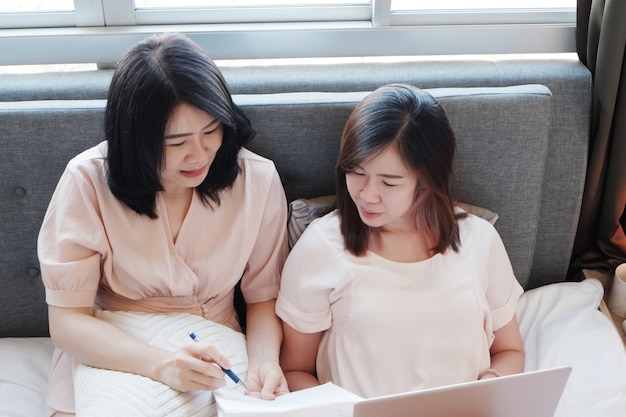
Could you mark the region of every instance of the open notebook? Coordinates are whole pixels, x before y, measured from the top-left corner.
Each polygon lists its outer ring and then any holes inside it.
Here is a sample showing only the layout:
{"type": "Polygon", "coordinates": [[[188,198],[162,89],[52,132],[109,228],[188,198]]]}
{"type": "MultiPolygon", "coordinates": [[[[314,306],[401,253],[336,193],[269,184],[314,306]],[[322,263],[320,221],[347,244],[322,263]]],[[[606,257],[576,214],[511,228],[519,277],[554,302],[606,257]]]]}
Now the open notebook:
{"type": "Polygon", "coordinates": [[[571,370],[568,366],[507,376],[394,395],[363,399],[331,383],[281,396],[274,401],[266,401],[223,390],[214,391],[219,417],[249,417],[253,416],[294,417],[380,417],[384,416],[417,417],[449,417],[453,416],[474,417],[553,417],[571,370]]]}

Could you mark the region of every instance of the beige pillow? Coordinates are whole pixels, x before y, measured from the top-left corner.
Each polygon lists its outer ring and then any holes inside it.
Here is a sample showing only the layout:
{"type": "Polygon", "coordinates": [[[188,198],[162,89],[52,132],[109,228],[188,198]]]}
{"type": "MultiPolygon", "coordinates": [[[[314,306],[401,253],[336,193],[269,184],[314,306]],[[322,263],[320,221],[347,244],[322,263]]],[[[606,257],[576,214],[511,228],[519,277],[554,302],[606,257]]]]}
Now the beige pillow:
{"type": "Polygon", "coordinates": [[[469,213],[486,220],[494,226],[498,218],[498,214],[491,211],[485,208],[465,203],[455,202],[455,205],[460,208],[469,213]]]}
{"type": "Polygon", "coordinates": [[[316,218],[321,217],[335,209],[335,195],[329,195],[308,199],[296,199],[289,204],[288,219],[288,223],[287,227],[288,231],[289,248],[291,249],[309,224],[316,218]]]}
{"type": "MultiPolygon", "coordinates": [[[[308,225],[316,218],[321,217],[335,209],[335,195],[329,195],[308,199],[296,199],[289,204],[288,229],[288,237],[290,250],[294,246],[297,241],[308,225]]],[[[465,211],[488,221],[494,225],[499,216],[496,213],[484,208],[465,203],[454,203],[459,207],[465,211]]]]}

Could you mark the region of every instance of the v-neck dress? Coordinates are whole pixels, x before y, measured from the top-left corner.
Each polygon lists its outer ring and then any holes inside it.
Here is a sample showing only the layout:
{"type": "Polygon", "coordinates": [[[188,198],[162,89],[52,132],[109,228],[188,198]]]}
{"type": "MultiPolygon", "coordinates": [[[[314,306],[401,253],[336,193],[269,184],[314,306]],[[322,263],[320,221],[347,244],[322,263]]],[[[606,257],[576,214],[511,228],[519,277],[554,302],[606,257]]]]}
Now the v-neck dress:
{"type": "Polygon", "coordinates": [[[501,238],[490,223],[472,215],[460,221],[461,250],[457,253],[450,249],[421,262],[409,263],[394,262],[370,252],[360,258],[345,251],[337,213],[333,212],[310,224],[292,250],[284,266],[276,310],[278,315],[293,328],[303,333],[323,332],[316,360],[317,376],[321,383],[331,381],[363,397],[373,397],[475,380],[490,364],[489,350],[494,337],[493,332],[508,323],[514,316],[518,299],[523,290],[515,277],[501,238]]]}
{"type": "MultiPolygon", "coordinates": [[[[277,298],[281,270],[288,251],[286,233],[287,206],[283,188],[273,162],[243,148],[237,157],[241,170],[232,187],[220,193],[220,204],[205,205],[195,192],[191,204],[174,243],[170,231],[164,201],[159,192],[156,201],[156,219],[137,214],[113,196],[106,182],[106,141],[71,159],[67,166],[52,197],[39,234],[38,249],[47,304],[61,307],[91,307],[100,309],[151,312],[188,312],[240,330],[233,302],[234,288],[240,278],[242,292],[248,304],[277,298]]],[[[48,403],[61,410],[74,409],[69,355],[57,350],[49,382],[48,403]]]]}

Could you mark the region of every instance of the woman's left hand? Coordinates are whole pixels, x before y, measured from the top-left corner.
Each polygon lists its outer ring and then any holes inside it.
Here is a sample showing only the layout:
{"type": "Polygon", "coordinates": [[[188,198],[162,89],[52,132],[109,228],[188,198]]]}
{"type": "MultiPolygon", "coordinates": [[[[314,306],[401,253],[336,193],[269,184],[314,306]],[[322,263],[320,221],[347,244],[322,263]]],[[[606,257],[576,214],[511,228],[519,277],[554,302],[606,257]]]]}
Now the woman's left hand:
{"type": "Polygon", "coordinates": [[[272,400],[279,396],[289,392],[288,385],[281,368],[278,363],[268,362],[264,362],[257,365],[249,364],[248,372],[245,382],[249,390],[248,395],[268,400],[272,400]]]}

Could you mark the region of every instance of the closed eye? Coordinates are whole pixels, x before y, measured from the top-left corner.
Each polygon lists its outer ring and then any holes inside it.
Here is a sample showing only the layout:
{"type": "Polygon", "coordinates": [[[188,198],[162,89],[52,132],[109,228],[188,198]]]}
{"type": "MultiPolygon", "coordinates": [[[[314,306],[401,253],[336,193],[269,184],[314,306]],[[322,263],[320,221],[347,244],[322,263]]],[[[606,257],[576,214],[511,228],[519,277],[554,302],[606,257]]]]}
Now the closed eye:
{"type": "Polygon", "coordinates": [[[216,132],[220,129],[222,128],[222,123],[216,119],[207,126],[206,125],[206,129],[204,132],[205,135],[210,135],[216,132]]]}

